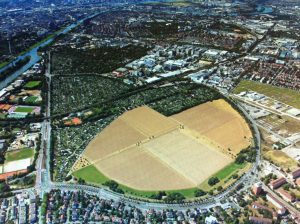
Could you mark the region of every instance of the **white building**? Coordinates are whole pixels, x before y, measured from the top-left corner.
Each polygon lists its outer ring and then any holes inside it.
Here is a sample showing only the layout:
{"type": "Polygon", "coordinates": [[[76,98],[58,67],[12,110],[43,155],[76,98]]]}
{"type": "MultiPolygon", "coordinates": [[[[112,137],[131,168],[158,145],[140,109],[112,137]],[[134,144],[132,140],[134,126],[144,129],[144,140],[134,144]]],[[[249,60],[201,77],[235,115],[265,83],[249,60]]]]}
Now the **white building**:
{"type": "Polygon", "coordinates": [[[205,218],[205,224],[217,224],[218,222],[216,218],[217,217],[215,217],[211,215],[211,216],[205,218]]]}

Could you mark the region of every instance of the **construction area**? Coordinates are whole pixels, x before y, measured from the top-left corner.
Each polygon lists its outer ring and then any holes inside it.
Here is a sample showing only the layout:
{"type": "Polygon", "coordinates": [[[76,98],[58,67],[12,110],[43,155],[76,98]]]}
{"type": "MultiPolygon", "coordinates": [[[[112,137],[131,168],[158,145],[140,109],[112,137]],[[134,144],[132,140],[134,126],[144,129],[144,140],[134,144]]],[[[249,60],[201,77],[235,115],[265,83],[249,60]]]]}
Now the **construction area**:
{"type": "Polygon", "coordinates": [[[72,168],[71,172],[77,171],[92,164],[104,176],[130,188],[145,191],[176,190],[196,187],[223,168],[230,164],[241,150],[248,147],[252,142],[251,130],[241,115],[236,111],[225,100],[216,100],[192,108],[170,117],[165,116],[146,106],[140,107],[126,112],[115,120],[92,140],[72,168]]]}

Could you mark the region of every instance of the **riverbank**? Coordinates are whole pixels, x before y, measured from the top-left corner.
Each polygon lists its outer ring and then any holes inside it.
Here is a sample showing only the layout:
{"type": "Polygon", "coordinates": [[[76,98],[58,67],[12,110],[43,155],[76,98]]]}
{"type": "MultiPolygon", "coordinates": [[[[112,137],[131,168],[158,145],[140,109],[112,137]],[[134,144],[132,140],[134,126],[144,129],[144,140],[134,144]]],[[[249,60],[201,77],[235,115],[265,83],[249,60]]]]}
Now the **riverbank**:
{"type": "Polygon", "coordinates": [[[76,27],[83,23],[85,21],[99,15],[100,14],[105,12],[107,11],[102,11],[104,12],[95,13],[67,26],[52,34],[51,34],[46,38],[39,42],[34,45],[26,52],[21,53],[15,60],[2,65],[4,67],[0,68],[0,73],[4,72],[8,69],[14,64],[20,61],[20,60],[24,60],[26,57],[30,57],[30,59],[28,63],[23,66],[18,70],[14,72],[10,75],[0,82],[0,89],[2,89],[9,85],[12,82],[23,73],[27,71],[29,69],[35,64],[39,62],[41,58],[38,53],[39,48],[44,47],[52,43],[58,36],[66,34],[76,27]]]}

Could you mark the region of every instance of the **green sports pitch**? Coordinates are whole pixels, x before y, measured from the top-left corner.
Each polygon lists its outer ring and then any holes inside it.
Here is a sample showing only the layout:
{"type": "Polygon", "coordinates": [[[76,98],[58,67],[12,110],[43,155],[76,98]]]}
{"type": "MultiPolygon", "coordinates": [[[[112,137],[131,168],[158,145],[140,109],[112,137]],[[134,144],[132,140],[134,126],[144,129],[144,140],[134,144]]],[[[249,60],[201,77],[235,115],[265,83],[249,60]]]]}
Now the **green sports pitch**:
{"type": "Polygon", "coordinates": [[[38,97],[34,96],[30,96],[28,97],[23,101],[26,103],[36,103],[38,99],[38,97]]]}
{"type": "Polygon", "coordinates": [[[19,160],[25,159],[33,157],[34,154],[34,150],[31,148],[22,148],[24,149],[19,150],[6,153],[6,162],[9,162],[19,160]]]}
{"type": "Polygon", "coordinates": [[[31,113],[34,109],[34,107],[25,107],[21,106],[23,107],[17,107],[15,111],[15,112],[24,113],[31,113]]]}
{"type": "Polygon", "coordinates": [[[28,81],[30,82],[26,83],[24,87],[27,88],[31,89],[39,86],[41,82],[42,81],[28,81]]]}

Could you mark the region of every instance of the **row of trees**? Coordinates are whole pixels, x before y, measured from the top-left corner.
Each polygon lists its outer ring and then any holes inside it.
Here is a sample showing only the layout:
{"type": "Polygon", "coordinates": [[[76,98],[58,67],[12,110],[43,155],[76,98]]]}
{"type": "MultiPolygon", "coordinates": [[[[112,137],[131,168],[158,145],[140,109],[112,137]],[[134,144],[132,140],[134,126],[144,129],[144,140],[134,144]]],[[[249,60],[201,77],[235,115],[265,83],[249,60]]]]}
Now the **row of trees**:
{"type": "Polygon", "coordinates": [[[108,180],[110,181],[106,181],[104,184],[104,186],[110,187],[109,188],[109,189],[115,192],[122,194],[124,194],[124,191],[120,188],[118,183],[112,180],[108,180]]]}

